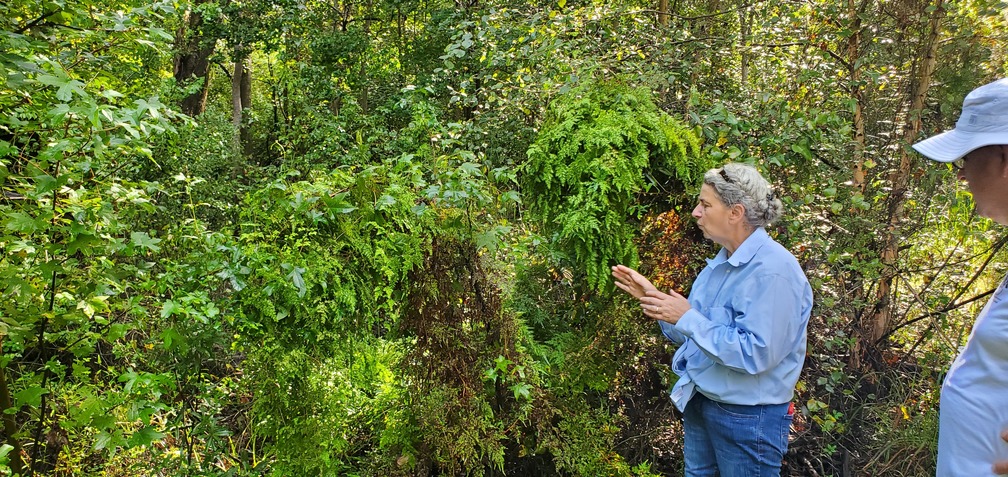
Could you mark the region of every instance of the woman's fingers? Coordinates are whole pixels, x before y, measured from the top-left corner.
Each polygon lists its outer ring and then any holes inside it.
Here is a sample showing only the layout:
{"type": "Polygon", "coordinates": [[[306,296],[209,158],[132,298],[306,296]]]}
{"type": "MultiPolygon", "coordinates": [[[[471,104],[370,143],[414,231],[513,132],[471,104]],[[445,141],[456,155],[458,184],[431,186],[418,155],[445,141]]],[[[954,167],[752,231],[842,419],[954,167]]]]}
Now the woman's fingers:
{"type": "Polygon", "coordinates": [[[649,303],[654,302],[659,302],[673,298],[673,295],[667,294],[660,291],[656,289],[648,289],[644,294],[642,300],[646,299],[649,300],[649,303]]]}
{"type": "Polygon", "coordinates": [[[647,279],[631,268],[621,265],[616,265],[611,267],[616,286],[638,299],[642,297],[648,288],[646,284],[650,283],[647,279]]]}
{"type": "MultiPolygon", "coordinates": [[[[992,467],[995,474],[1003,475],[1004,474],[1008,474],[1008,460],[1001,460],[994,463],[992,467]]],[[[1001,438],[1007,442],[1008,442],[1008,429],[1002,431],[1001,438]]]]}

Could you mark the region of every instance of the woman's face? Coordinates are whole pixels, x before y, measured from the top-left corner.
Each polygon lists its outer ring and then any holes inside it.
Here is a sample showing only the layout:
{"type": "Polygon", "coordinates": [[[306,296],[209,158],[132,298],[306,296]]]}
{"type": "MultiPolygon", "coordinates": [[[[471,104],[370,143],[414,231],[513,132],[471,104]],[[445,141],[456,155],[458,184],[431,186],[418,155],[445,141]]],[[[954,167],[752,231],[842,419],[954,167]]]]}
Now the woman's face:
{"type": "Polygon", "coordinates": [[[724,204],[719,196],[711,185],[706,183],[702,185],[697,204],[691,213],[705,237],[723,246],[731,235],[732,225],[729,220],[731,209],[724,204]]]}
{"type": "Polygon", "coordinates": [[[983,147],[972,151],[963,158],[961,167],[957,173],[958,179],[966,182],[972,194],[977,213],[981,216],[989,218],[1001,224],[1008,224],[1008,200],[1003,190],[1003,177],[1007,169],[1004,162],[1005,146],[996,145],[983,147]]]}

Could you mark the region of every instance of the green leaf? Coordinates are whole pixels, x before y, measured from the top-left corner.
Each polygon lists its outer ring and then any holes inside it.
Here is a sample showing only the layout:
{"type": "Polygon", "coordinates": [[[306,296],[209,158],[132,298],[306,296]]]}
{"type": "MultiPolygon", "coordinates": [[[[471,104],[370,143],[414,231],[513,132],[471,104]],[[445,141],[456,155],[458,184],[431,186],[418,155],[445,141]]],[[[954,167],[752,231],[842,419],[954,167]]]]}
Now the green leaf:
{"type": "Polygon", "coordinates": [[[90,97],[84,89],[84,84],[77,80],[71,80],[63,84],[58,90],[56,94],[58,100],[70,102],[74,93],[83,98],[90,97]]]}
{"type": "Polygon", "coordinates": [[[36,77],[36,81],[43,84],[50,86],[62,86],[67,82],[67,78],[65,76],[59,77],[49,74],[41,74],[36,77]]]}
{"type": "Polygon", "coordinates": [[[175,328],[166,328],[161,334],[164,349],[171,350],[183,345],[186,340],[175,328]]]}
{"type": "MultiPolygon", "coordinates": [[[[10,155],[14,155],[18,152],[18,148],[13,146],[7,141],[0,140],[0,158],[10,155]]],[[[6,166],[3,166],[3,170],[6,171],[6,166]]],[[[0,177],[6,177],[6,173],[4,175],[0,177]]]]}
{"type": "Polygon", "coordinates": [[[131,240],[134,246],[147,249],[154,252],[157,252],[161,249],[156,245],[162,240],[160,239],[150,237],[147,232],[133,232],[130,234],[131,240]]]}
{"type": "Polygon", "coordinates": [[[110,447],[112,440],[112,435],[105,431],[101,431],[95,439],[95,443],[93,449],[97,451],[110,447]]]}
{"type": "Polygon", "coordinates": [[[396,203],[396,199],[392,196],[388,194],[383,194],[378,200],[376,207],[377,209],[382,210],[386,209],[396,203]]]}
{"type": "Polygon", "coordinates": [[[510,190],[500,195],[499,199],[502,204],[512,203],[519,204],[521,203],[521,198],[519,192],[515,190],[510,190]]]}
{"type": "Polygon", "coordinates": [[[112,89],[105,89],[100,92],[99,95],[107,99],[112,100],[119,98],[124,97],[124,95],[112,89]]]}
{"type": "Polygon", "coordinates": [[[27,214],[22,212],[8,212],[6,215],[7,219],[6,228],[8,230],[29,234],[39,231],[40,227],[36,220],[27,214]]]}
{"type": "Polygon", "coordinates": [[[300,267],[292,267],[291,272],[287,276],[298,290],[298,296],[303,298],[306,293],[307,289],[302,275],[305,271],[305,269],[300,267]]]}
{"type": "Polygon", "coordinates": [[[106,339],[111,342],[114,342],[124,337],[129,327],[125,324],[121,323],[116,323],[111,325],[107,334],[106,335],[106,339]]]}
{"type": "Polygon", "coordinates": [[[112,428],[116,424],[116,420],[114,416],[106,414],[96,414],[90,419],[89,425],[97,429],[103,429],[112,428]]]}
{"type": "Polygon", "coordinates": [[[520,383],[512,386],[510,388],[513,392],[514,396],[516,400],[523,399],[527,400],[531,398],[530,390],[533,388],[529,385],[524,383],[520,383]]]}
{"type": "Polygon", "coordinates": [[[126,444],[126,440],[122,437],[122,431],[117,429],[112,433],[105,431],[100,432],[96,438],[93,449],[97,451],[105,449],[111,449],[114,453],[116,448],[120,447],[126,444]]]}
{"type": "Polygon", "coordinates": [[[94,317],[96,311],[93,304],[86,300],[82,300],[78,302],[76,307],[78,310],[82,310],[83,312],[89,319],[94,317]]]}
{"type": "Polygon", "coordinates": [[[358,208],[350,204],[346,199],[349,193],[347,192],[341,192],[333,196],[325,201],[330,211],[335,214],[346,214],[352,212],[358,208]]]}
{"type": "Polygon", "coordinates": [[[163,306],[160,314],[161,318],[166,318],[174,314],[179,313],[183,309],[181,305],[169,299],[164,302],[163,306]]]}
{"type": "Polygon", "coordinates": [[[87,255],[92,255],[88,253],[93,245],[104,243],[104,240],[90,233],[80,233],[72,241],[67,244],[67,253],[70,255],[76,254],[79,250],[83,252],[87,255]]]}
{"type": "Polygon", "coordinates": [[[465,162],[458,167],[458,170],[472,176],[482,176],[481,166],[478,164],[470,162],[465,162]]]}
{"type": "Polygon", "coordinates": [[[48,113],[49,118],[53,119],[57,124],[62,124],[64,119],[67,117],[71,110],[69,105],[65,103],[58,103],[55,107],[51,109],[48,113]]]}
{"type": "Polygon", "coordinates": [[[821,401],[815,399],[811,399],[807,401],[806,405],[809,411],[814,412],[818,412],[823,410],[828,409],[829,406],[825,403],[821,401]]]}
{"type": "Polygon", "coordinates": [[[146,426],[135,432],[129,439],[128,442],[129,447],[147,446],[154,442],[164,438],[165,434],[157,431],[151,426],[146,426]]]}
{"type": "Polygon", "coordinates": [[[0,464],[5,465],[10,461],[8,455],[14,448],[9,444],[4,443],[0,448],[0,464]]]}
{"type": "Polygon", "coordinates": [[[38,408],[41,404],[41,396],[47,392],[46,390],[39,386],[32,386],[16,393],[15,394],[15,407],[20,407],[26,405],[38,408]]]}
{"type": "Polygon", "coordinates": [[[798,153],[803,156],[807,160],[813,160],[813,155],[811,150],[807,144],[799,143],[795,143],[791,145],[791,151],[798,153]]]}

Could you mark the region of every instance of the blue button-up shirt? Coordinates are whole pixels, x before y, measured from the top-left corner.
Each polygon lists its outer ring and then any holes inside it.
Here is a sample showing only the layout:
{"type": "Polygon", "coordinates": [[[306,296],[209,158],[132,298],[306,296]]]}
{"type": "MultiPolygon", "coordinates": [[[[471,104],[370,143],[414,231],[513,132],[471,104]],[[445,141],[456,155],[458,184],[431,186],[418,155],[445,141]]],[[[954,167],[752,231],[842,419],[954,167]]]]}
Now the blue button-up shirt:
{"type": "Polygon", "coordinates": [[[813,302],[810,284],[794,256],[769,236],[763,228],[757,228],[731,256],[722,248],[696,278],[688,299],[691,307],[675,325],[659,321],[663,334],[670,340],[682,344],[674,354],[672,368],[679,378],[669,395],[681,412],[697,390],[715,401],[739,405],[782,404],[791,400],[805,358],[807,343],[806,330],[813,302]]]}

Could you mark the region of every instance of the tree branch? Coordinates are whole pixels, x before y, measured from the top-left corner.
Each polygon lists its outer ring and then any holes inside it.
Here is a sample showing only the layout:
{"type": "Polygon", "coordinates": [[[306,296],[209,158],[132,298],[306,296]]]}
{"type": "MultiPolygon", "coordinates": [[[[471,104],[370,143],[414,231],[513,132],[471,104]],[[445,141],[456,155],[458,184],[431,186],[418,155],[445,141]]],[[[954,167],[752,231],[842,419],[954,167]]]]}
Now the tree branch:
{"type": "Polygon", "coordinates": [[[26,25],[14,31],[16,32],[14,33],[21,34],[40,24],[48,18],[60,11],[61,10],[57,9],[52,11],[44,13],[40,17],[36,18],[30,22],[26,25]]]}

